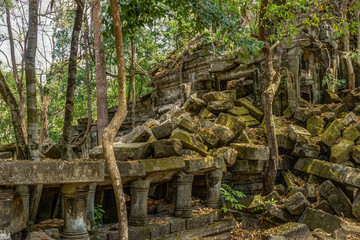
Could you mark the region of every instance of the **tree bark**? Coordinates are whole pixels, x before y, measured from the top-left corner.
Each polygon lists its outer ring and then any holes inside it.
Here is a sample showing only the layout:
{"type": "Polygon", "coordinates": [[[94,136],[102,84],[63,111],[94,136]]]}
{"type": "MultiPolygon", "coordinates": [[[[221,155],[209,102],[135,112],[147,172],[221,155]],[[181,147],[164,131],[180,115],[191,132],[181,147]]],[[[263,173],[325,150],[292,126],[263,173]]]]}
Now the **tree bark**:
{"type": "Polygon", "coordinates": [[[136,128],[135,127],[136,115],[135,111],[136,103],[136,95],[135,91],[136,86],[135,81],[135,73],[136,55],[136,45],[135,45],[133,37],[131,37],[131,58],[130,75],[131,81],[130,79],[131,84],[132,94],[132,129],[136,128]]]}
{"type": "Polygon", "coordinates": [[[266,133],[267,141],[270,152],[270,156],[269,163],[265,168],[263,182],[263,194],[266,195],[270,193],[273,190],[279,163],[279,156],[277,140],[274,121],[273,116],[273,111],[272,107],[274,98],[278,90],[281,80],[280,73],[274,70],[273,61],[273,52],[276,46],[278,46],[280,42],[278,42],[268,48],[267,61],[266,59],[267,69],[268,85],[266,90],[263,93],[264,115],[265,119],[266,133]]]}
{"type": "Polygon", "coordinates": [[[265,30],[266,32],[265,23],[265,15],[267,11],[267,7],[269,0],[262,0],[261,2],[261,6],[259,18],[259,40],[261,41],[265,41],[265,30]]]}
{"type": "Polygon", "coordinates": [[[49,128],[48,111],[48,107],[50,103],[50,97],[47,93],[43,93],[43,94],[41,97],[41,103],[40,120],[41,124],[40,131],[40,144],[47,138],[49,137],[49,128]]]}
{"type": "Polygon", "coordinates": [[[79,36],[82,24],[82,18],[84,6],[83,0],[79,0],[77,3],[76,13],[74,22],[74,26],[72,34],[70,54],[69,64],[68,69],[68,80],[66,97],[65,110],[65,115],[64,119],[63,132],[62,149],[61,158],[64,160],[69,160],[71,157],[71,130],[73,118],[74,103],[75,87],[76,74],[77,62],[78,44],[79,36]]]}
{"type": "MultiPolygon", "coordinates": [[[[357,28],[357,50],[360,51],[360,23],[358,23],[357,28]]],[[[358,11],[358,16],[360,22],[360,11],[358,11]]],[[[359,67],[360,67],[360,61],[357,62],[359,67]]]]}
{"type": "Polygon", "coordinates": [[[104,156],[106,160],[109,173],[112,183],[117,207],[119,236],[120,240],[128,240],[128,226],[125,196],[124,195],[122,181],[115,157],[113,146],[114,138],[127,114],[126,93],[126,81],[124,57],[123,49],[122,26],[119,14],[119,9],[117,0],[110,0],[111,11],[112,15],[115,37],[116,56],[118,71],[118,90],[119,96],[118,103],[118,107],[116,112],[108,127],[104,130],[103,139],[104,156]]]}
{"type": "Polygon", "coordinates": [[[19,96],[19,108],[20,114],[21,128],[23,132],[25,137],[26,142],[27,134],[25,119],[25,98],[24,94],[23,87],[22,79],[19,79],[17,67],[16,62],[14,42],[11,23],[10,16],[9,2],[5,1],[6,15],[7,25],[10,44],[11,61],[12,63],[13,73],[15,84],[16,82],[17,89],[19,96]]]}
{"type": "Polygon", "coordinates": [[[14,96],[11,91],[8,87],[6,83],[5,79],[0,69],[0,94],[6,103],[9,107],[11,112],[11,117],[15,135],[16,142],[17,156],[18,159],[28,159],[28,150],[24,134],[22,130],[19,106],[18,105],[14,96]]]}
{"type": "Polygon", "coordinates": [[[102,135],[105,128],[108,124],[108,111],[107,96],[106,75],[105,64],[104,49],[104,45],[101,27],[101,4],[99,0],[92,0],[92,17],[94,40],[95,63],[96,73],[96,85],[97,107],[97,122],[98,144],[101,145],[102,143],[102,135]]]}
{"type": "MultiPolygon", "coordinates": [[[[347,22],[347,14],[348,4],[348,0],[346,0],[342,2],[342,12],[345,24],[344,29],[345,29],[344,38],[344,51],[345,53],[349,53],[350,51],[350,38],[349,25],[347,22]]],[[[356,89],[355,88],[355,74],[354,70],[353,65],[349,56],[345,56],[345,58],[348,74],[348,85],[350,90],[356,89]]]]}

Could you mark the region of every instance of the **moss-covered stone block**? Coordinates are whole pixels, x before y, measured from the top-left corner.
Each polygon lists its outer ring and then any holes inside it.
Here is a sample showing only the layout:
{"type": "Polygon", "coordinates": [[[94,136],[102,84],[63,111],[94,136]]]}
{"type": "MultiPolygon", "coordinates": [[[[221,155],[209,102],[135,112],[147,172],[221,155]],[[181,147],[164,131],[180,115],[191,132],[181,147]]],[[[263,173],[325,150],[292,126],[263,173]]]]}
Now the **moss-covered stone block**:
{"type": "Polygon", "coordinates": [[[330,161],[334,163],[342,163],[348,160],[350,156],[350,153],[353,147],[354,147],[354,143],[355,142],[344,139],[342,139],[342,140],[331,148],[331,150],[330,161]]]}
{"type": "Polygon", "coordinates": [[[259,121],[261,121],[264,115],[264,113],[260,110],[254,106],[253,105],[247,98],[241,98],[234,101],[235,106],[240,107],[245,107],[253,117],[254,117],[259,121]]]}
{"type": "Polygon", "coordinates": [[[236,116],[240,116],[249,114],[249,111],[244,107],[235,107],[227,111],[228,113],[233,115],[236,116]]]}
{"type": "Polygon", "coordinates": [[[194,135],[181,129],[177,128],[172,133],[170,137],[172,139],[180,139],[184,148],[188,148],[193,150],[196,151],[202,155],[206,156],[207,154],[208,147],[204,144],[202,143],[198,140],[196,138],[194,135]]]}
{"type": "Polygon", "coordinates": [[[329,147],[340,137],[342,128],[343,128],[343,124],[342,124],[341,120],[337,119],[336,118],[324,132],[321,136],[320,142],[328,147],[329,147]]]}
{"type": "Polygon", "coordinates": [[[354,141],[360,137],[360,133],[356,127],[354,126],[350,126],[348,127],[344,130],[344,131],[342,135],[343,135],[343,139],[348,139],[346,140],[354,141]]]}
{"type": "Polygon", "coordinates": [[[320,135],[323,131],[325,123],[324,120],[319,117],[311,117],[307,119],[307,129],[311,134],[312,136],[316,136],[320,135]]]}
{"type": "Polygon", "coordinates": [[[242,159],[251,160],[260,160],[265,161],[269,159],[270,154],[269,149],[267,146],[251,144],[239,143],[232,143],[231,142],[230,147],[234,148],[238,153],[238,158],[242,159]]]}
{"type": "Polygon", "coordinates": [[[229,114],[221,113],[220,113],[216,120],[213,122],[216,124],[224,126],[230,129],[234,134],[236,136],[242,131],[245,129],[245,122],[238,118],[229,114]]]}

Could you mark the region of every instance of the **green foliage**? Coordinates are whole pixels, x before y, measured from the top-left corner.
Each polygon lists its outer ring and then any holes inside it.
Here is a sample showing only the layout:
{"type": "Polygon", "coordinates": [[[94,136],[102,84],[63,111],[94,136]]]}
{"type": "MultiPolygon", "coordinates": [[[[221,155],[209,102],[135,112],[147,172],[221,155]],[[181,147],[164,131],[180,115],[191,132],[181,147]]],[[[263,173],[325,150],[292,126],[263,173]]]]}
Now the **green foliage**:
{"type": "MultiPolygon", "coordinates": [[[[246,198],[246,195],[239,191],[234,190],[232,187],[226,184],[222,184],[221,192],[223,199],[224,197],[225,202],[229,203],[231,208],[235,208],[235,209],[240,211],[246,207],[238,202],[241,201],[239,200],[246,198]]],[[[225,204],[221,209],[221,212],[222,210],[225,214],[227,212],[228,208],[225,204]]]]}
{"type": "MultiPolygon", "coordinates": [[[[105,213],[105,210],[104,210],[102,205],[98,204],[94,207],[94,216],[93,221],[94,219],[94,225],[92,226],[92,230],[93,230],[99,234],[100,228],[102,225],[102,218],[105,213]]],[[[100,239],[100,237],[99,235],[95,236],[99,239],[100,239]]]]}
{"type": "Polygon", "coordinates": [[[346,84],[346,80],[342,79],[335,78],[332,74],[328,74],[323,76],[322,84],[324,87],[327,86],[327,89],[332,90],[330,91],[336,92],[338,89],[342,87],[346,84]]]}

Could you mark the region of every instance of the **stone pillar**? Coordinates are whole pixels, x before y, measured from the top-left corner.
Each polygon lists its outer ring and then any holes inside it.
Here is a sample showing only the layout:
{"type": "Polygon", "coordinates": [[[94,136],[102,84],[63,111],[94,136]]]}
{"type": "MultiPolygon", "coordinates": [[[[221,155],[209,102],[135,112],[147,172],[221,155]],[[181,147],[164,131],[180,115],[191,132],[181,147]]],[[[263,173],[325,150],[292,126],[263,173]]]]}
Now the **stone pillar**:
{"type": "Polygon", "coordinates": [[[16,192],[21,196],[23,204],[25,214],[26,218],[26,222],[27,221],[29,220],[30,198],[30,190],[28,185],[19,185],[17,186],[16,187],[16,192]]]}
{"type": "Polygon", "coordinates": [[[87,231],[86,225],[87,211],[87,200],[89,192],[89,184],[66,184],[62,185],[62,189],[64,204],[64,229],[62,235],[62,239],[70,240],[79,239],[84,240],[89,239],[89,235],[87,231]]]}
{"type": "Polygon", "coordinates": [[[150,184],[150,180],[137,180],[130,183],[130,204],[129,225],[134,226],[143,226],[147,224],[147,206],[148,196],[150,184]]]}
{"type": "Polygon", "coordinates": [[[0,189],[0,240],[11,240],[10,229],[10,220],[12,204],[13,199],[14,195],[14,189],[10,187],[5,187],[1,186],[0,189]]]}
{"type": "Polygon", "coordinates": [[[222,175],[223,175],[221,170],[216,170],[207,174],[207,192],[206,205],[209,207],[216,209],[220,208],[220,199],[221,193],[220,191],[222,179],[222,175]]]}
{"type": "Polygon", "coordinates": [[[174,215],[177,217],[187,218],[191,218],[192,216],[191,194],[192,192],[192,185],[194,177],[193,175],[179,175],[176,182],[176,197],[175,210],[174,215]]]}
{"type": "Polygon", "coordinates": [[[90,183],[89,193],[87,201],[87,213],[88,219],[92,225],[94,222],[94,207],[95,199],[96,183],[90,183]]]}

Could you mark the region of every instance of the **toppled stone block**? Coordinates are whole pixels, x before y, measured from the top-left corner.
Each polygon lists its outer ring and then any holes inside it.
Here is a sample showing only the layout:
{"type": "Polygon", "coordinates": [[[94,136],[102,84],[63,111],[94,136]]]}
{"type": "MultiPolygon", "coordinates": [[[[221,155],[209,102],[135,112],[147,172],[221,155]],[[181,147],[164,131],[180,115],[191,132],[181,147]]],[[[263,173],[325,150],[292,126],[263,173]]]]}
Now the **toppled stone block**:
{"type": "Polygon", "coordinates": [[[343,133],[343,139],[348,139],[346,140],[354,141],[360,137],[360,133],[356,127],[354,126],[350,126],[346,128],[343,133]]]}
{"type": "Polygon", "coordinates": [[[295,141],[296,142],[304,143],[308,142],[310,137],[311,137],[311,134],[304,128],[293,124],[289,124],[288,127],[288,134],[291,140],[295,141]]]}
{"type": "Polygon", "coordinates": [[[211,92],[204,94],[202,98],[203,98],[204,102],[207,104],[212,101],[219,101],[228,100],[232,100],[232,101],[236,99],[236,91],[234,90],[226,90],[228,91],[216,92],[211,92]]]}
{"type": "Polygon", "coordinates": [[[335,230],[332,235],[333,239],[339,239],[346,240],[350,238],[355,239],[360,239],[360,227],[349,224],[342,224],[340,228],[335,230]]]}
{"type": "Polygon", "coordinates": [[[187,112],[194,114],[198,114],[202,108],[206,106],[205,102],[201,99],[198,98],[194,96],[191,96],[185,103],[183,107],[187,112]]]}
{"type": "Polygon", "coordinates": [[[185,165],[184,169],[183,169],[185,173],[196,175],[203,174],[207,172],[212,171],[216,169],[222,169],[226,166],[224,160],[220,158],[210,157],[212,156],[206,156],[208,157],[200,158],[194,158],[184,159],[185,165]]]}
{"type": "Polygon", "coordinates": [[[207,108],[204,108],[200,111],[199,116],[203,119],[209,119],[216,118],[216,115],[215,115],[208,110],[207,108]]]}
{"type": "Polygon", "coordinates": [[[360,114],[360,104],[358,103],[357,103],[352,110],[352,112],[356,114],[358,117],[360,114]]]}
{"type": "Polygon", "coordinates": [[[357,114],[355,114],[352,112],[348,113],[343,119],[342,122],[344,126],[348,126],[353,123],[357,122],[357,118],[358,119],[356,115],[357,114]]]}
{"type": "MultiPolygon", "coordinates": [[[[52,140],[53,139],[47,138],[39,145],[39,151],[47,157],[49,158],[56,159],[60,159],[61,157],[61,146],[52,140]]],[[[5,158],[5,156],[1,156],[0,154],[0,158],[5,158]]],[[[12,158],[12,154],[10,155],[7,156],[11,156],[7,158],[12,158]]]]}
{"type": "Polygon", "coordinates": [[[254,117],[259,121],[261,121],[264,115],[264,113],[257,108],[253,106],[253,104],[246,98],[241,98],[234,101],[235,106],[240,107],[245,107],[253,117],[254,117]]]}
{"type": "Polygon", "coordinates": [[[220,113],[214,123],[220,125],[224,126],[230,129],[234,134],[236,136],[242,131],[245,129],[245,123],[238,118],[228,114],[222,113],[220,113]]]}
{"type": "Polygon", "coordinates": [[[257,119],[248,114],[248,115],[239,116],[237,117],[247,125],[245,126],[252,127],[259,125],[260,123],[257,119]]]}
{"type": "Polygon", "coordinates": [[[307,119],[307,129],[311,134],[312,136],[316,136],[320,135],[323,131],[325,123],[324,120],[319,117],[311,117],[307,119]]]}
{"type": "Polygon", "coordinates": [[[335,93],[329,90],[325,90],[323,93],[323,99],[324,103],[330,104],[333,103],[337,103],[341,102],[341,98],[335,93]]]}
{"type": "Polygon", "coordinates": [[[232,142],[235,143],[251,143],[250,139],[245,131],[245,130],[241,132],[240,135],[235,138],[232,142]]]}
{"type": "Polygon", "coordinates": [[[311,233],[307,225],[301,223],[293,222],[289,222],[274,228],[272,228],[266,231],[262,234],[264,240],[295,240],[299,239],[304,240],[313,240],[312,234],[311,233]]]}
{"type": "Polygon", "coordinates": [[[351,218],[352,216],[352,208],[350,200],[348,199],[344,193],[340,190],[329,180],[327,180],[319,186],[319,193],[326,199],[327,199],[332,208],[333,208],[338,216],[342,216],[344,217],[351,218]]]}
{"type": "Polygon", "coordinates": [[[284,201],[284,204],[287,209],[290,213],[294,215],[298,215],[302,213],[306,207],[309,207],[310,205],[309,201],[306,198],[301,192],[297,192],[284,201]]]}
{"type": "Polygon", "coordinates": [[[154,128],[150,129],[147,127],[143,125],[144,126],[138,126],[133,129],[130,133],[122,137],[120,141],[124,143],[132,143],[143,142],[147,142],[150,137],[154,135],[153,134],[152,129],[154,129],[154,128]]]}
{"type": "Polygon", "coordinates": [[[217,135],[213,133],[212,129],[208,128],[199,128],[198,131],[198,133],[201,138],[204,142],[209,148],[215,148],[219,143],[219,139],[217,135]]]}
{"type": "Polygon", "coordinates": [[[154,127],[151,129],[153,134],[155,138],[161,140],[159,139],[169,138],[171,134],[176,127],[176,123],[172,120],[167,120],[158,126],[154,127]]]}
{"type": "MultiPolygon", "coordinates": [[[[281,199],[278,192],[274,190],[275,191],[273,191],[265,197],[265,201],[273,201],[280,202],[281,200],[281,199]]],[[[269,205],[271,205],[270,203],[269,205]]]]}
{"type": "Polygon", "coordinates": [[[224,161],[227,167],[230,167],[234,165],[236,161],[238,154],[238,152],[232,148],[228,147],[221,147],[223,148],[218,148],[213,150],[211,153],[212,156],[216,158],[222,158],[224,161]]]}
{"type": "Polygon", "coordinates": [[[285,149],[288,150],[293,150],[295,146],[295,144],[290,138],[287,133],[287,132],[278,131],[276,134],[278,144],[279,148],[285,149]]]}
{"type": "MultiPolygon", "coordinates": [[[[12,152],[6,151],[8,152],[0,152],[0,159],[8,159],[12,158],[12,152]]],[[[57,158],[58,158],[62,155],[60,153],[57,158]]]]}
{"type": "Polygon", "coordinates": [[[335,113],[335,117],[337,118],[341,116],[344,113],[348,112],[348,109],[346,104],[341,104],[337,106],[333,111],[335,113]]]}
{"type": "Polygon", "coordinates": [[[284,110],[283,114],[287,119],[291,119],[294,115],[296,110],[296,108],[291,106],[289,106],[284,110]]]}
{"type": "Polygon", "coordinates": [[[233,102],[229,100],[224,100],[222,101],[210,101],[208,104],[207,109],[211,112],[215,114],[217,114],[221,112],[226,112],[230,109],[234,107],[233,102]]]}
{"type": "Polygon", "coordinates": [[[157,126],[161,124],[160,123],[158,120],[153,119],[149,119],[143,124],[148,128],[152,128],[157,126]]]}
{"type": "Polygon", "coordinates": [[[282,184],[278,184],[274,186],[274,190],[281,196],[285,194],[286,190],[286,187],[282,184]]]}
{"type": "Polygon", "coordinates": [[[334,214],[332,215],[336,214],[335,212],[330,205],[328,201],[324,200],[323,200],[319,202],[320,203],[316,205],[314,209],[321,210],[330,214],[334,214]]]}
{"type": "Polygon", "coordinates": [[[354,143],[355,142],[344,139],[342,139],[342,140],[331,148],[331,152],[330,161],[334,163],[342,163],[348,160],[350,156],[350,153],[353,147],[354,147],[354,143]]]}
{"type": "Polygon", "coordinates": [[[313,209],[311,208],[307,208],[304,212],[299,221],[300,222],[306,224],[309,228],[310,230],[321,229],[322,229],[328,233],[331,233],[342,226],[343,222],[343,220],[342,220],[336,216],[330,214],[322,211],[313,209]]]}
{"type": "MultiPolygon", "coordinates": [[[[150,143],[123,143],[119,142],[113,144],[114,151],[116,160],[121,161],[125,161],[130,159],[133,160],[144,159],[148,157],[150,153],[150,143]]],[[[102,146],[98,146],[92,149],[91,149],[89,153],[89,157],[95,159],[104,159],[103,151],[103,147],[102,146]]]]}
{"type": "Polygon", "coordinates": [[[351,154],[352,158],[356,163],[360,164],[360,145],[353,147],[351,154]]]}
{"type": "MultiPolygon", "coordinates": [[[[195,133],[197,128],[196,124],[192,121],[186,118],[181,118],[177,124],[178,127],[183,129],[186,130],[191,133],[195,133]]],[[[174,130],[173,128],[172,130],[174,130]]]]}
{"type": "Polygon", "coordinates": [[[345,97],[343,100],[343,101],[346,105],[349,110],[351,110],[355,105],[357,103],[360,101],[360,94],[355,91],[350,91],[345,97]]]}
{"type": "Polygon", "coordinates": [[[248,115],[249,113],[249,111],[244,107],[235,107],[233,108],[228,110],[227,112],[230,114],[231,114],[235,116],[239,116],[248,115]]]}
{"type": "Polygon", "coordinates": [[[313,202],[317,200],[316,184],[315,186],[315,184],[307,183],[304,188],[304,194],[307,199],[311,202],[313,202]]]}
{"type": "Polygon", "coordinates": [[[233,132],[228,128],[224,126],[217,124],[214,123],[207,120],[204,120],[201,125],[202,128],[210,128],[215,135],[219,138],[221,147],[222,146],[227,145],[235,136],[233,132]]]}
{"type": "Polygon", "coordinates": [[[174,156],[181,156],[182,152],[182,144],[180,140],[178,139],[167,139],[163,140],[158,140],[152,143],[153,152],[154,158],[160,158],[174,156]]]}
{"type": "Polygon", "coordinates": [[[320,153],[320,146],[315,144],[309,143],[305,143],[297,142],[294,149],[292,154],[295,156],[299,157],[303,157],[318,158],[318,157],[320,153]]]}
{"type": "Polygon", "coordinates": [[[306,107],[307,108],[300,107],[298,108],[297,108],[294,115],[294,119],[298,120],[302,122],[306,122],[308,118],[315,116],[321,115],[321,111],[320,110],[316,108],[312,108],[306,107]]]}
{"type": "Polygon", "coordinates": [[[250,144],[238,143],[231,143],[230,146],[238,152],[238,158],[242,159],[251,160],[267,161],[269,158],[270,154],[268,146],[250,144]]]}
{"type": "Polygon", "coordinates": [[[185,131],[178,128],[172,132],[172,133],[170,137],[172,139],[180,139],[184,148],[188,148],[196,151],[202,155],[207,155],[207,153],[208,147],[199,141],[190,133],[185,131]]]}
{"type": "Polygon", "coordinates": [[[343,125],[341,121],[337,119],[336,118],[324,132],[321,136],[320,142],[326,146],[329,147],[339,138],[341,134],[341,130],[343,127],[343,125]]]}

